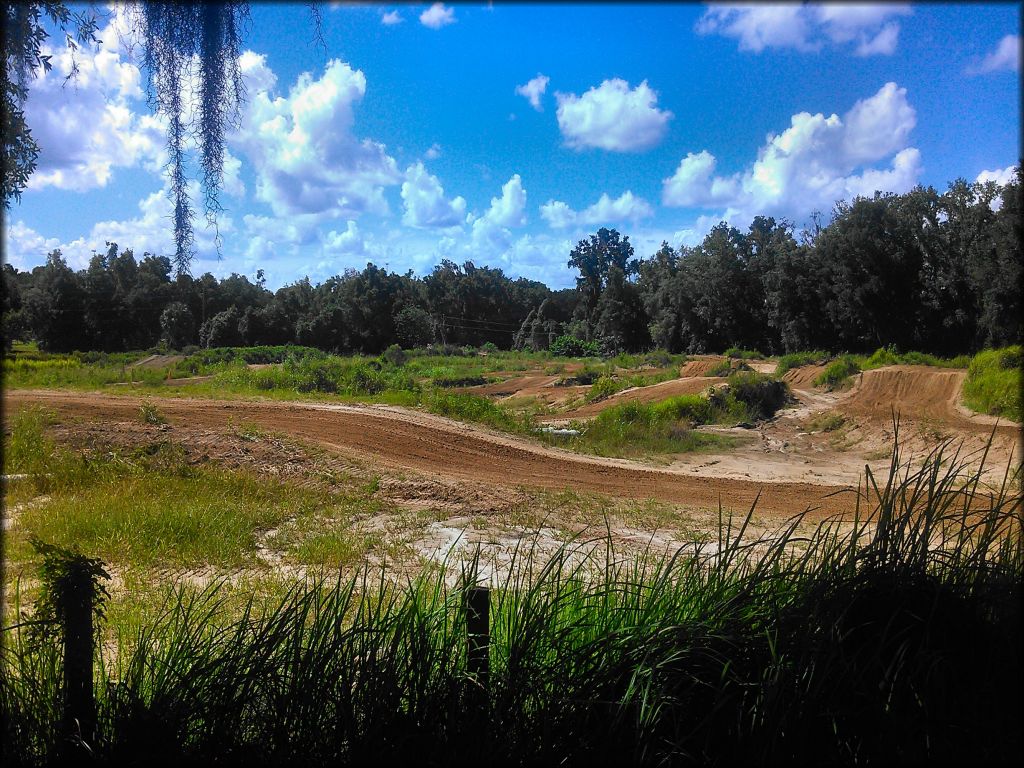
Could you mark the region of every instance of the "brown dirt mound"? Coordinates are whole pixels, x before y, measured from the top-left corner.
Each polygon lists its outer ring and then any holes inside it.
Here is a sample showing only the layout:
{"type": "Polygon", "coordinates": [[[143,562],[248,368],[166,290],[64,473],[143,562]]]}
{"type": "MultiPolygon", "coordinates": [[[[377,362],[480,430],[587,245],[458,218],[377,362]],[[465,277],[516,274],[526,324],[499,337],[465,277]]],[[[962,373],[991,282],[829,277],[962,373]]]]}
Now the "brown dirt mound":
{"type": "MultiPolygon", "coordinates": [[[[934,421],[968,431],[991,432],[995,421],[989,417],[964,415],[958,408],[967,371],[944,369],[926,366],[897,365],[866,371],[856,377],[856,383],[851,395],[840,403],[839,410],[851,415],[877,420],[890,421],[892,411],[896,411],[902,419],[934,421]]],[[[998,429],[1000,433],[1018,432],[1021,426],[1005,420],[998,429]]]]}
{"type": "Polygon", "coordinates": [[[524,375],[489,384],[460,388],[458,390],[485,396],[497,397],[517,395],[536,394],[535,390],[552,386],[561,376],[542,375],[524,375]]]}
{"type": "MultiPolygon", "coordinates": [[[[729,509],[745,513],[760,493],[757,509],[761,514],[786,517],[809,507],[818,508],[816,515],[854,512],[853,494],[827,495],[837,487],[800,482],[764,483],[721,478],[697,477],[671,471],[652,469],[629,461],[584,457],[433,416],[396,408],[251,401],[221,401],[181,398],[159,398],[159,408],[172,425],[183,424],[195,429],[224,429],[230,418],[235,423],[246,422],[314,442],[332,452],[363,457],[381,469],[412,469],[439,478],[474,482],[505,488],[523,486],[559,490],[570,488],[625,498],[658,499],[714,510],[720,504],[729,509]]],[[[90,393],[22,390],[4,393],[7,414],[37,403],[63,416],[98,421],[136,421],[141,398],[90,393]]]]}
{"type": "Polygon", "coordinates": [[[789,384],[792,389],[810,390],[814,388],[814,380],[823,373],[826,367],[825,365],[807,365],[801,367],[789,370],[783,377],[783,381],[789,384]]]}
{"type": "Polygon", "coordinates": [[[558,421],[569,419],[584,419],[591,418],[607,408],[626,402],[635,401],[643,403],[655,402],[681,395],[699,394],[711,386],[724,383],[727,379],[719,377],[691,377],[671,380],[648,386],[623,390],[601,401],[586,404],[576,409],[559,414],[558,421]]]}
{"type": "Polygon", "coordinates": [[[701,357],[692,359],[683,365],[680,371],[680,377],[684,378],[705,376],[707,372],[728,359],[723,356],[703,356],[701,357]]]}

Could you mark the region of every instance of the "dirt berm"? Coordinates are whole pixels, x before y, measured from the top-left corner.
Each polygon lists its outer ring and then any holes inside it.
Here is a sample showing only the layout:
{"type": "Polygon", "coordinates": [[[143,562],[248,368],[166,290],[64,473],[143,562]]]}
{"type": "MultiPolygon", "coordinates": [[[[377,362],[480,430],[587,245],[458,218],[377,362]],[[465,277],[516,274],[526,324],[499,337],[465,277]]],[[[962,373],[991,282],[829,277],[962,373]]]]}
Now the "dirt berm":
{"type": "MultiPolygon", "coordinates": [[[[758,497],[757,512],[780,519],[814,507],[813,519],[836,513],[852,514],[855,504],[854,493],[833,494],[840,487],[802,483],[765,483],[710,477],[697,477],[674,471],[650,468],[624,460],[581,456],[427,414],[391,407],[238,400],[234,401],[149,397],[169,422],[207,428],[223,428],[229,423],[251,423],[316,443],[335,452],[366,457],[382,470],[412,470],[443,478],[456,479],[503,487],[532,487],[561,490],[566,488],[628,498],[652,498],[704,509],[723,509],[743,514],[758,497]]],[[[5,393],[5,414],[36,404],[65,417],[101,421],[138,420],[142,398],[94,393],[74,393],[40,390],[5,393]]]]}

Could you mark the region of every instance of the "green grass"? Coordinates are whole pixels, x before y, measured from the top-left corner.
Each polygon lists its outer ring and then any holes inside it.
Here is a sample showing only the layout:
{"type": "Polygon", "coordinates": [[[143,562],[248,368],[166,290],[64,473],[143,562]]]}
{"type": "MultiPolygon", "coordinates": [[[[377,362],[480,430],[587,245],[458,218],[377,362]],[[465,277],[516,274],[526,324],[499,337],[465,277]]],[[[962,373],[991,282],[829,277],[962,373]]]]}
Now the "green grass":
{"type": "Polygon", "coordinates": [[[830,357],[829,353],[819,350],[814,351],[789,353],[779,357],[775,372],[775,376],[780,378],[790,370],[808,365],[823,363],[827,361],[830,357]]]}
{"type": "Polygon", "coordinates": [[[730,358],[748,360],[755,359],[757,360],[764,359],[765,355],[757,350],[747,350],[736,347],[731,347],[724,352],[725,356],[730,358]]]}
{"type": "Polygon", "coordinates": [[[1017,422],[1024,421],[1024,411],[1021,400],[1022,374],[1022,347],[1018,345],[995,350],[987,350],[980,352],[971,360],[963,389],[964,401],[969,408],[978,412],[1005,417],[1017,422]]]}
{"type": "Polygon", "coordinates": [[[681,395],[653,403],[630,401],[609,406],[588,422],[575,425],[581,435],[566,438],[552,435],[545,436],[546,441],[576,450],[603,456],[627,457],[728,449],[735,445],[736,438],[694,430],[695,426],[710,424],[736,424],[769,418],[788,401],[788,388],[781,382],[753,372],[738,372],[730,376],[725,387],[718,388],[705,395],[681,395]]]}
{"type": "Polygon", "coordinates": [[[967,368],[971,360],[971,355],[960,355],[953,358],[943,358],[927,353],[913,351],[898,353],[893,347],[877,349],[871,356],[857,356],[857,361],[862,371],[889,365],[920,365],[950,368],[967,368]]]}
{"type": "MultiPolygon", "coordinates": [[[[633,558],[616,551],[613,538],[570,542],[548,559],[536,555],[528,543],[514,553],[513,567],[491,584],[487,679],[482,679],[467,661],[465,587],[483,580],[483,563],[473,558],[396,581],[382,571],[345,571],[336,578],[315,578],[250,599],[222,582],[203,589],[174,585],[164,587],[162,610],[134,617],[139,627],[110,640],[96,674],[99,730],[84,735],[98,764],[395,764],[594,765],[739,764],[1014,763],[1021,751],[1022,587],[1024,552],[1020,495],[1013,477],[989,494],[945,444],[915,469],[894,454],[888,477],[864,479],[859,520],[842,525],[832,521],[798,534],[801,517],[756,538],[745,533],[755,512],[668,556],[652,551],[633,558]]],[[[39,641],[24,627],[7,631],[0,662],[0,713],[9,765],[52,763],[59,742],[60,660],[58,639],[39,641]]]]}
{"type": "Polygon", "coordinates": [[[845,355],[828,364],[825,369],[813,382],[814,386],[826,388],[830,391],[849,386],[851,377],[862,370],[854,357],[850,355],[845,355]]]}

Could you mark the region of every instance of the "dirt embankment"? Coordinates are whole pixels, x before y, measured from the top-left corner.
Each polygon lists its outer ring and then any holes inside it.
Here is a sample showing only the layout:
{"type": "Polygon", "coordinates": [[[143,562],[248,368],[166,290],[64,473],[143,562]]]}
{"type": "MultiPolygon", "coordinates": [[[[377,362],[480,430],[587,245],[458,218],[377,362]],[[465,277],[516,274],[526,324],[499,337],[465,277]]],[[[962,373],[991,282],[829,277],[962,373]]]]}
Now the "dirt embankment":
{"type": "MultiPolygon", "coordinates": [[[[227,402],[180,398],[153,398],[161,412],[171,422],[199,428],[222,428],[229,422],[248,422],[313,442],[338,453],[363,457],[382,469],[418,471],[434,477],[476,482],[499,487],[569,488],[625,498],[652,498],[705,509],[723,508],[735,512],[746,512],[758,497],[757,508],[761,514],[784,518],[812,506],[815,517],[835,513],[852,513],[855,499],[849,492],[828,497],[838,487],[794,482],[772,483],[692,476],[677,472],[650,468],[624,460],[584,457],[433,416],[391,407],[240,401],[227,402]]],[[[108,422],[138,419],[140,397],[45,391],[14,391],[4,395],[7,414],[30,405],[40,405],[65,417],[108,422]]]]}
{"type": "Polygon", "coordinates": [[[727,362],[729,360],[723,356],[710,356],[705,356],[693,357],[680,368],[680,377],[682,378],[706,376],[708,372],[723,362],[727,362]]]}
{"type": "Polygon", "coordinates": [[[809,390],[814,389],[814,381],[825,371],[826,365],[807,365],[795,369],[791,369],[784,374],[782,378],[792,389],[809,390]]]}
{"type": "MultiPolygon", "coordinates": [[[[855,384],[849,396],[840,402],[838,410],[850,415],[873,420],[889,421],[894,411],[904,420],[936,422],[959,431],[990,433],[997,422],[995,418],[968,412],[960,404],[966,371],[958,369],[944,369],[926,366],[897,365],[866,371],[855,376],[855,384]]],[[[999,434],[1010,435],[1019,434],[1021,425],[1002,419],[996,429],[999,434]]]]}

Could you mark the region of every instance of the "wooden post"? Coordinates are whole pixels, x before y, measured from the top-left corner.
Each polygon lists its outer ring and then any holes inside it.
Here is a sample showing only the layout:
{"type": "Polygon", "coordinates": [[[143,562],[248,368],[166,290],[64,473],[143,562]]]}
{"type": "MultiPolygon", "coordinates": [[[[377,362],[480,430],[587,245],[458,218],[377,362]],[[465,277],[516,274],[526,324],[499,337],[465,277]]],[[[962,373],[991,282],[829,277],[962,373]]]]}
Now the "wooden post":
{"type": "Polygon", "coordinates": [[[487,691],[489,672],[489,588],[474,586],[467,589],[465,603],[467,638],[467,666],[469,674],[479,683],[483,690],[487,691]]]}
{"type": "Polygon", "coordinates": [[[73,742],[92,743],[95,720],[95,703],[93,693],[93,606],[92,584],[90,578],[79,578],[65,593],[66,601],[63,619],[64,629],[64,732],[73,742]]]}

